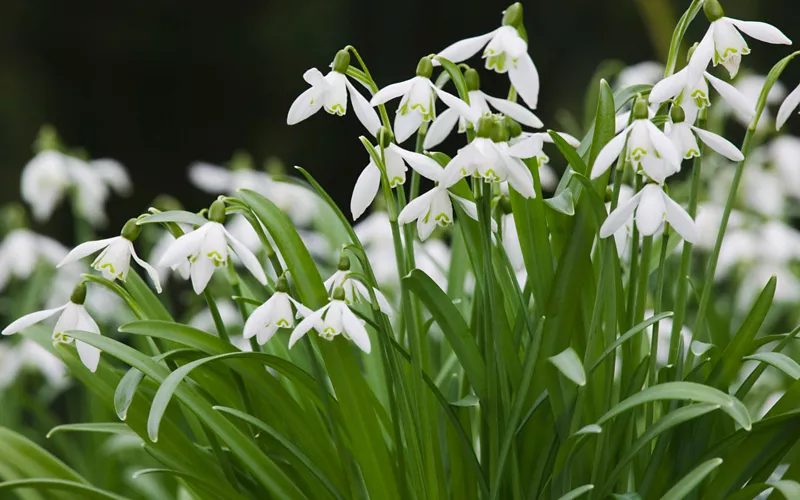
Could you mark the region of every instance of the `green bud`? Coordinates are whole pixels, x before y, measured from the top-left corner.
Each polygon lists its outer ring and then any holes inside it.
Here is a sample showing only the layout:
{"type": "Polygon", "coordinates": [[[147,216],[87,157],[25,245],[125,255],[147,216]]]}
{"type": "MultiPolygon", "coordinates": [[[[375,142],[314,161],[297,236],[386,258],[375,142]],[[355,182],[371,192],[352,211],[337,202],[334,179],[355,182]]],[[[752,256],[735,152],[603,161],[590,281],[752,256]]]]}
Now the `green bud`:
{"type": "Polygon", "coordinates": [[[61,150],[61,143],[56,130],[52,125],[44,124],[40,129],[34,144],[34,150],[37,152],[48,150],[61,150]]]}
{"type": "Polygon", "coordinates": [[[284,272],[278,279],[275,288],[275,292],[286,293],[288,290],[288,281],[285,276],[284,272]]]}
{"type": "Polygon", "coordinates": [[[646,99],[640,95],[638,95],[634,104],[632,114],[633,120],[645,119],[649,119],[649,111],[646,99]]]}
{"type": "Polygon", "coordinates": [[[79,305],[83,305],[85,301],[87,291],[85,282],[81,281],[74,288],[71,295],[70,300],[73,304],[79,305]]]}
{"type": "Polygon", "coordinates": [[[503,12],[502,26],[519,26],[522,24],[523,16],[523,8],[521,2],[516,2],[510,6],[503,12]]]}
{"type": "Polygon", "coordinates": [[[27,215],[24,207],[17,203],[11,203],[4,206],[0,211],[0,223],[2,223],[3,230],[7,232],[18,229],[22,229],[28,227],[27,215]]]}
{"type": "Polygon", "coordinates": [[[248,170],[253,170],[254,166],[252,157],[247,151],[243,150],[236,150],[233,155],[229,163],[230,168],[237,171],[248,170]]]}
{"type": "Polygon", "coordinates": [[[351,262],[349,256],[343,252],[340,256],[339,262],[337,268],[341,271],[349,271],[351,267],[351,262]]]}
{"type": "Polygon", "coordinates": [[[705,0],[703,7],[705,15],[709,22],[714,22],[725,16],[724,10],[718,0],[705,0]]]}
{"type": "Polygon", "coordinates": [[[504,119],[508,134],[509,138],[516,138],[522,134],[522,127],[517,121],[507,116],[504,119]]]}
{"type": "Polygon", "coordinates": [[[141,231],[141,226],[137,225],[137,219],[131,218],[124,225],[120,234],[124,238],[132,242],[136,240],[139,235],[141,231]]]}
{"type": "Polygon", "coordinates": [[[337,300],[344,301],[345,299],[345,293],[342,287],[338,287],[334,290],[333,295],[333,300],[337,300]]]}
{"type": "Polygon", "coordinates": [[[468,68],[464,73],[465,78],[468,91],[476,91],[480,89],[480,79],[479,74],[474,68],[468,68]]]}
{"type": "Polygon", "coordinates": [[[394,137],[391,131],[385,127],[381,126],[378,130],[377,136],[380,146],[381,144],[384,148],[388,148],[393,141],[394,137]]]}
{"type": "Polygon", "coordinates": [[[505,122],[501,120],[493,120],[492,126],[491,137],[492,141],[496,143],[507,142],[509,136],[507,128],[505,122]]]}
{"type": "Polygon", "coordinates": [[[504,196],[503,195],[500,199],[499,204],[503,214],[508,215],[506,214],[511,214],[513,211],[511,203],[508,197],[504,196]]]}
{"type": "Polygon", "coordinates": [[[345,74],[350,64],[350,53],[346,50],[339,50],[336,55],[332,65],[333,70],[341,74],[345,74]]]}
{"type": "Polygon", "coordinates": [[[604,202],[608,203],[612,201],[613,199],[613,189],[611,186],[607,186],[605,191],[604,202]]]}
{"type": "Polygon", "coordinates": [[[486,138],[491,137],[493,128],[494,120],[491,116],[482,116],[478,121],[476,133],[477,137],[486,138]]]}
{"type": "Polygon", "coordinates": [[[277,156],[272,156],[267,158],[265,162],[264,167],[267,173],[271,175],[283,175],[286,173],[286,169],[283,163],[277,156]]]}
{"type": "Polygon", "coordinates": [[[224,201],[218,199],[211,204],[208,214],[208,220],[213,222],[224,223],[226,218],[225,209],[226,209],[224,201]]]}
{"type": "Polygon", "coordinates": [[[433,70],[433,65],[430,57],[422,57],[419,62],[416,71],[416,75],[421,77],[430,78],[432,74],[433,70]]]}
{"type": "Polygon", "coordinates": [[[671,121],[676,124],[684,122],[686,118],[684,111],[680,105],[674,104],[671,109],[670,114],[671,121]]]}

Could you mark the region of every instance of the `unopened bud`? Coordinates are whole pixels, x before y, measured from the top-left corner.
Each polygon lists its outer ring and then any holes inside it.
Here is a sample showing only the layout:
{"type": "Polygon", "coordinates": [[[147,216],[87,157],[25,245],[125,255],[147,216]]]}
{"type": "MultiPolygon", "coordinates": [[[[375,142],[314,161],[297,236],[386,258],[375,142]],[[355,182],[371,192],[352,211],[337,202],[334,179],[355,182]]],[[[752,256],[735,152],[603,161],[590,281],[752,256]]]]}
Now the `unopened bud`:
{"type": "Polygon", "coordinates": [[[706,16],[709,22],[714,22],[725,16],[724,10],[718,0],[705,0],[703,8],[706,16]]]}
{"type": "Polygon", "coordinates": [[[332,65],[333,70],[341,74],[345,74],[350,64],[350,53],[345,50],[339,50],[336,55],[332,65]]]}
{"type": "Polygon", "coordinates": [[[477,137],[483,138],[487,138],[491,137],[494,123],[494,119],[490,116],[482,116],[478,121],[476,133],[477,137]]]}
{"type": "Polygon", "coordinates": [[[647,100],[640,95],[638,95],[634,104],[632,114],[633,120],[648,119],[649,117],[649,111],[647,103],[647,100]]]}
{"type": "Polygon", "coordinates": [[[169,195],[165,194],[159,194],[153,201],[151,205],[158,210],[162,211],[183,210],[183,205],[177,199],[169,195]]]}
{"type": "Polygon", "coordinates": [[[132,242],[136,240],[139,235],[141,231],[141,226],[137,225],[137,219],[131,218],[124,225],[120,234],[124,238],[132,242]]]}
{"type": "Polygon", "coordinates": [[[394,137],[391,131],[385,127],[381,126],[378,130],[377,136],[379,143],[384,148],[388,148],[394,140],[394,137]]]}
{"type": "Polygon", "coordinates": [[[431,78],[433,70],[433,65],[430,57],[423,57],[419,62],[416,71],[416,75],[426,78],[431,78]]]}
{"type": "Polygon", "coordinates": [[[676,124],[685,122],[686,117],[684,111],[680,105],[674,104],[671,109],[670,114],[671,121],[676,124]]]}
{"type": "Polygon", "coordinates": [[[349,271],[351,267],[351,262],[349,256],[344,253],[342,253],[339,260],[338,264],[337,269],[341,271],[349,271]]]}
{"type": "Polygon", "coordinates": [[[468,68],[464,73],[464,75],[468,91],[476,91],[480,89],[480,79],[479,74],[474,68],[468,68]]]}
{"type": "Polygon", "coordinates": [[[517,2],[510,6],[505,10],[503,14],[502,25],[507,26],[512,26],[516,27],[522,25],[523,15],[523,8],[521,3],[517,2]]]}
{"type": "Polygon", "coordinates": [[[70,297],[70,302],[77,305],[83,305],[85,301],[87,291],[85,282],[81,281],[74,288],[70,297]]]}
{"type": "Polygon", "coordinates": [[[208,214],[208,220],[214,222],[220,223],[221,224],[225,222],[226,215],[225,212],[226,209],[224,201],[218,199],[211,204],[208,214]]]}

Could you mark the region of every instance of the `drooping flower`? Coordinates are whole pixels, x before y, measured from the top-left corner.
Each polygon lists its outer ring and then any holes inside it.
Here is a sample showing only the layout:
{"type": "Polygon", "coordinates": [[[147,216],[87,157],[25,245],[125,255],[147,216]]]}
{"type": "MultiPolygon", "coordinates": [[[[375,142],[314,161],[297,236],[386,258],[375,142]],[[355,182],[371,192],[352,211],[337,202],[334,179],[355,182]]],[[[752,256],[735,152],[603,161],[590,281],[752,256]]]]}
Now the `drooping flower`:
{"type": "Polygon", "coordinates": [[[352,341],[364,352],[370,354],[371,346],[369,336],[363,323],[350,309],[345,299],[345,293],[343,289],[337,287],[330,302],[318,310],[310,314],[297,325],[291,334],[288,348],[292,348],[294,344],[312,329],[316,329],[320,337],[326,340],[332,340],[339,334],[352,341]]]}
{"type": "Polygon", "coordinates": [[[178,238],[167,251],[162,258],[158,266],[175,266],[188,259],[190,263],[190,270],[192,283],[195,293],[199,294],[204,291],[215,270],[228,265],[229,247],[236,254],[243,264],[261,284],[267,284],[266,276],[262,267],[255,255],[242,243],[232,236],[223,225],[225,218],[225,204],[220,199],[213,203],[209,212],[209,221],[197,229],[178,238]]]}
{"type": "Polygon", "coordinates": [[[111,280],[119,279],[125,282],[129,270],[131,257],[147,272],[157,291],[161,293],[160,279],[157,270],[138,256],[133,245],[141,229],[136,223],[136,219],[130,219],[124,226],[119,236],[101,240],[85,242],[76,247],[58,264],[59,268],[63,266],[80,260],[101,250],[101,254],[92,263],[93,268],[102,273],[105,278],[111,280]]]}
{"type": "MultiPolygon", "coordinates": [[[[350,258],[343,254],[340,258],[337,271],[324,282],[324,286],[330,295],[337,289],[340,288],[345,292],[345,302],[350,305],[358,303],[364,303],[373,305],[369,289],[360,281],[350,276],[350,258]]],[[[387,299],[379,289],[373,288],[378,308],[389,317],[393,317],[393,310],[387,299]]]]}
{"type": "Polygon", "coordinates": [[[785,99],[780,107],[776,120],[776,129],[780,130],[786,122],[791,114],[800,104],[800,84],[785,99]]]}
{"type": "Polygon", "coordinates": [[[462,100],[438,88],[430,79],[433,69],[431,58],[423,57],[418,64],[415,77],[398,83],[392,84],[380,90],[371,98],[370,105],[376,106],[396,98],[401,98],[394,122],[394,133],[398,144],[406,141],[424,122],[428,122],[436,118],[435,97],[439,97],[443,103],[471,122],[475,122],[480,115],[462,100]]]}
{"type": "Polygon", "coordinates": [[[504,11],[502,26],[486,34],[465,39],[451,45],[439,52],[438,56],[456,63],[461,62],[471,57],[484,48],[482,57],[486,59],[485,68],[499,73],[507,73],[512,84],[525,103],[532,109],[537,109],[540,84],[538,72],[528,52],[528,43],[520,36],[517,26],[521,26],[522,18],[522,5],[517,2],[504,11]]]}
{"type": "Polygon", "coordinates": [[[255,336],[259,345],[263,345],[272,338],[279,328],[291,328],[295,326],[295,318],[309,316],[313,312],[287,294],[288,284],[285,276],[281,276],[276,283],[275,292],[267,301],[253,311],[244,326],[243,335],[246,340],[255,336]],[[296,311],[296,317],[293,312],[292,305],[296,311]]]}
{"type": "Polygon", "coordinates": [[[621,90],[636,85],[653,85],[663,77],[664,71],[664,65],[658,62],[652,61],[643,61],[643,62],[631,65],[621,70],[617,76],[614,86],[614,90],[621,90]]]}
{"type": "Polygon", "coordinates": [[[30,277],[39,262],[43,261],[51,265],[56,265],[67,253],[67,249],[58,242],[46,236],[37,234],[27,229],[15,229],[7,234],[0,245],[0,291],[4,290],[9,281],[13,278],[24,280],[30,277]]]}
{"type": "MultiPolygon", "coordinates": [[[[72,330],[79,330],[100,335],[99,327],[83,306],[86,296],[86,285],[82,282],[75,287],[69,302],[59,307],[31,313],[20,318],[10,324],[2,332],[3,336],[17,333],[58,313],[60,314],[53,331],[53,340],[57,342],[70,343],[75,339],[66,336],[65,332],[72,330]]],[[[81,341],[77,341],[76,345],[79,356],[82,362],[90,371],[95,372],[99,363],[101,350],[81,341]]]]}
{"type": "Polygon", "coordinates": [[[328,74],[323,76],[321,72],[315,68],[310,69],[304,73],[303,79],[312,86],[300,95],[291,105],[287,118],[287,124],[293,125],[306,119],[323,108],[330,114],[341,116],[346,113],[348,101],[347,97],[348,93],[357,117],[368,131],[374,135],[380,125],[380,120],[366,99],[350,82],[345,75],[350,63],[350,53],[345,50],[339,50],[332,64],[332,69],[328,74]]]}
{"type": "Polygon", "coordinates": [[[742,57],[750,53],[750,49],[740,32],[744,33],[755,39],[772,44],[780,44],[791,45],[791,41],[778,29],[771,25],[762,22],[744,21],[726,17],[718,0],[704,0],[704,12],[711,24],[707,32],[692,56],[689,63],[690,79],[694,80],[712,61],[714,66],[721,64],[728,70],[732,79],[738,73],[742,57]]]}
{"type": "Polygon", "coordinates": [[[744,157],[740,150],[726,139],[709,131],[704,130],[691,124],[686,118],[685,114],[680,105],[674,105],[670,113],[672,121],[667,134],[675,149],[682,158],[687,159],[701,155],[696,136],[713,150],[733,161],[742,161],[744,157]]]}
{"type": "Polygon", "coordinates": [[[693,244],[698,238],[696,224],[684,209],[667,195],[660,184],[647,184],[644,188],[611,213],[600,228],[600,237],[605,238],[614,234],[634,215],[636,225],[642,235],[649,236],[655,234],[666,220],[684,240],[693,244]]]}

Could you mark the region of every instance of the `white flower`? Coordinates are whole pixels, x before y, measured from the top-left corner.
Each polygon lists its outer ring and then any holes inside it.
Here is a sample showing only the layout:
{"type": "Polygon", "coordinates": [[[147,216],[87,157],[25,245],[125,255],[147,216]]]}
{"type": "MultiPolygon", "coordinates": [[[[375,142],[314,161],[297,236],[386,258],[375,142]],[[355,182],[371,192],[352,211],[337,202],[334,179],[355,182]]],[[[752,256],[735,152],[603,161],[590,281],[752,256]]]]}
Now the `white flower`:
{"type": "Polygon", "coordinates": [[[349,93],[356,115],[363,125],[374,136],[381,124],[378,116],[363,96],[350,82],[344,74],[334,69],[324,76],[315,67],[304,72],[303,79],[312,86],[300,95],[291,105],[287,118],[287,124],[293,125],[302,121],[314,114],[322,108],[330,114],[341,116],[347,112],[347,94],[349,93]]]}
{"type": "MultiPolygon", "coordinates": [[[[384,150],[386,173],[390,187],[394,188],[405,183],[407,167],[406,162],[410,164],[415,162],[427,164],[432,168],[439,168],[437,163],[427,156],[405,150],[392,143],[384,150]]],[[[352,215],[354,220],[358,219],[366,210],[374,200],[380,188],[381,172],[371,158],[369,163],[361,173],[354,187],[350,206],[352,215]]]]}
{"type": "Polygon", "coordinates": [[[779,30],[773,26],[763,22],[743,21],[731,18],[725,17],[720,8],[719,17],[712,22],[706,34],[695,51],[689,63],[690,72],[696,75],[703,71],[711,61],[715,67],[720,63],[729,71],[731,78],[735,77],[739,70],[742,56],[749,54],[750,50],[740,31],[756,39],[767,43],[791,45],[791,41],[779,30]]]}
{"type": "Polygon", "coordinates": [[[645,236],[650,236],[656,233],[665,220],[671,225],[684,240],[690,243],[694,243],[698,237],[696,225],[686,211],[669,197],[658,184],[648,184],[640,191],[611,213],[600,228],[600,237],[605,238],[612,235],[626,223],[635,212],[635,221],[640,233],[645,236]]]}
{"type": "Polygon", "coordinates": [[[489,33],[465,39],[455,43],[440,51],[437,55],[456,63],[461,62],[475,55],[481,48],[485,47],[482,57],[486,59],[485,68],[501,73],[507,73],[512,84],[525,103],[532,109],[537,109],[540,84],[538,72],[528,52],[527,43],[520,36],[517,30],[511,26],[502,26],[489,33]]]}
{"type": "MultiPolygon", "coordinates": [[[[545,165],[551,160],[544,152],[543,148],[545,143],[551,144],[555,143],[549,133],[541,132],[543,133],[524,133],[510,142],[510,146],[508,150],[509,155],[519,158],[536,158],[540,166],[545,165]]],[[[581,142],[574,137],[568,134],[559,132],[558,135],[566,141],[571,147],[578,148],[581,142]]]]}
{"type": "Polygon", "coordinates": [[[0,292],[6,287],[10,279],[15,278],[23,280],[28,278],[33,272],[40,261],[44,261],[55,266],[67,253],[67,248],[51,238],[37,234],[27,229],[15,229],[8,233],[0,245],[0,292]]]}
{"type": "Polygon", "coordinates": [[[60,390],[66,387],[69,383],[67,375],[67,368],[61,360],[36,342],[28,338],[24,338],[14,346],[7,347],[10,342],[0,342],[0,390],[10,387],[20,374],[28,370],[40,372],[49,386],[56,390],[60,390]]]}
{"type": "MultiPolygon", "coordinates": [[[[631,213],[618,229],[613,233],[618,254],[621,258],[627,261],[629,257],[627,249],[633,232],[634,222],[633,213],[631,213]]],[[[617,205],[618,207],[626,204],[634,194],[632,187],[622,184],[620,188],[619,196],[617,205]]],[[[606,209],[610,210],[611,203],[606,203],[606,209]]]]}
{"type": "MultiPolygon", "coordinates": [[[[172,245],[176,239],[170,232],[165,230],[157,241],[153,246],[149,255],[150,261],[160,263],[163,256],[172,245]]],[[[159,265],[156,270],[159,272],[159,282],[165,282],[169,276],[169,270],[176,272],[185,280],[190,278],[190,265],[188,260],[184,260],[170,267],[163,267],[159,265]]],[[[183,228],[185,232],[190,229],[183,228]]]]}
{"type": "Polygon", "coordinates": [[[776,120],[776,129],[780,130],[786,122],[791,114],[800,104],[800,84],[797,88],[789,94],[780,107],[776,120]]]}
{"type": "MultiPolygon", "coordinates": [[[[779,106],[786,96],[787,92],[786,87],[779,81],[775,81],[767,95],[766,105],[763,109],[756,127],[756,131],[760,133],[770,130],[775,126],[775,119],[770,108],[772,106],[779,106]]],[[[749,101],[747,102],[756,103],[759,99],[762,91],[765,85],[767,76],[749,73],[738,76],[734,84],[735,89],[749,101]]],[[[723,108],[728,115],[732,111],[734,116],[743,127],[750,127],[753,116],[745,114],[740,109],[730,106],[729,103],[722,103],[726,105],[723,108]]]]}
{"type": "Polygon", "coordinates": [[[721,136],[694,126],[687,120],[677,123],[672,123],[668,130],[667,135],[675,149],[682,158],[689,159],[700,155],[700,148],[697,142],[696,136],[712,149],[732,161],[741,161],[745,158],[738,148],[721,136]]]}
{"type": "MultiPolygon", "coordinates": [[[[351,305],[357,303],[361,303],[372,304],[369,289],[359,280],[351,278],[348,270],[339,269],[324,282],[325,289],[331,294],[339,287],[344,291],[344,299],[347,304],[351,305]]],[[[391,318],[393,315],[393,310],[387,299],[379,289],[373,288],[379,310],[391,318]]]]}
{"type": "Polygon", "coordinates": [[[459,115],[474,123],[481,115],[460,99],[436,87],[428,77],[418,75],[408,80],[390,85],[382,89],[371,98],[370,105],[376,106],[402,96],[396,115],[394,123],[394,132],[397,143],[401,143],[408,139],[424,122],[428,122],[434,119],[436,115],[435,106],[435,96],[439,97],[445,105],[454,110],[459,115]]]}
{"type": "Polygon", "coordinates": [[[308,316],[314,313],[283,291],[279,291],[280,285],[271,297],[254,311],[246,321],[243,332],[243,338],[249,339],[255,336],[259,345],[263,345],[272,338],[279,328],[291,328],[295,326],[295,315],[292,310],[292,304],[296,308],[296,318],[308,316]]]}
{"type": "MultiPolygon", "coordinates": [[[[714,248],[718,230],[719,230],[724,209],[724,205],[709,202],[699,204],[695,218],[698,229],[699,236],[698,240],[695,244],[696,247],[706,250],[710,250],[714,248]]],[[[732,210],[729,217],[727,229],[728,231],[723,241],[726,242],[731,238],[737,228],[741,227],[744,221],[743,214],[736,210],[732,210]]],[[[717,275],[721,271],[722,255],[721,253],[717,268],[717,275]]]]}
{"type": "MultiPolygon", "coordinates": [[[[9,325],[2,331],[3,336],[17,333],[58,313],[60,314],[53,331],[53,340],[58,342],[71,343],[74,339],[68,337],[63,334],[71,330],[78,330],[100,335],[99,327],[82,305],[85,297],[85,285],[79,285],[83,290],[83,296],[79,297],[79,293],[74,293],[69,302],[59,307],[31,313],[20,318],[9,325]]],[[[79,356],[83,364],[92,372],[96,371],[100,356],[100,350],[81,341],[77,341],[76,345],[79,356]]]]}
{"type": "MultiPolygon", "coordinates": [[[[501,113],[515,120],[521,124],[534,128],[540,128],[544,125],[537,116],[520,104],[508,100],[493,97],[479,90],[470,90],[468,94],[471,107],[479,117],[491,113],[491,106],[501,113]]],[[[454,109],[447,109],[434,120],[426,134],[423,146],[426,150],[434,148],[447,138],[458,122],[458,133],[464,133],[467,128],[467,119],[459,115],[454,109]]]]}
{"type": "Polygon", "coordinates": [[[620,71],[616,78],[615,89],[624,89],[632,86],[641,84],[652,85],[659,81],[663,76],[665,68],[661,63],[653,61],[645,61],[627,67],[620,71]]]}
{"type": "Polygon", "coordinates": [[[316,329],[320,337],[327,340],[333,340],[335,336],[342,334],[346,338],[353,341],[363,352],[369,354],[371,349],[369,336],[362,321],[352,312],[344,299],[343,292],[336,291],[332,300],[320,309],[310,314],[295,327],[290,337],[289,344],[289,349],[311,329],[316,329]]]}
{"type": "Polygon", "coordinates": [[[503,215],[501,220],[502,234],[502,242],[508,257],[508,259],[513,269],[518,272],[524,270],[524,261],[521,247],[513,213],[503,215]]]}
{"type": "Polygon", "coordinates": [[[634,165],[635,170],[642,169],[653,180],[658,183],[663,183],[666,178],[680,170],[681,158],[666,135],[660,130],[647,118],[633,120],[634,122],[608,143],[600,152],[595,161],[591,174],[592,180],[606,172],[611,165],[622,153],[627,141],[627,158],[634,165]]]}
{"type": "Polygon", "coordinates": [[[782,135],[773,140],[767,147],[769,151],[769,155],[775,168],[783,179],[786,191],[795,197],[800,198],[800,138],[786,135],[782,135]]]}
{"type": "Polygon", "coordinates": [[[90,165],[92,169],[99,178],[117,194],[121,196],[126,196],[130,195],[133,189],[133,185],[127,171],[123,165],[116,160],[108,158],[103,158],[90,161],[90,165]]]}
{"type": "Polygon", "coordinates": [[[188,258],[190,265],[191,278],[194,291],[199,294],[204,291],[215,270],[228,265],[229,246],[244,265],[262,285],[267,283],[264,271],[255,255],[242,243],[229,234],[221,223],[210,221],[197,229],[178,238],[166,252],[159,263],[160,266],[172,266],[179,265],[188,258]]]}
{"type": "Polygon", "coordinates": [[[466,146],[460,149],[444,170],[443,183],[450,186],[466,175],[474,175],[482,178],[490,182],[508,182],[513,188],[526,198],[535,198],[534,182],[532,174],[526,165],[518,157],[524,157],[530,148],[523,143],[510,148],[506,142],[496,143],[490,138],[478,136],[466,146]]]}
{"type": "Polygon", "coordinates": [[[710,106],[708,82],[732,108],[749,123],[755,115],[755,102],[747,97],[733,86],[706,72],[693,74],[687,66],[682,70],[658,82],[651,91],[649,97],[649,102],[658,105],[670,99],[676,98],[686,113],[686,121],[693,124],[696,120],[699,111],[710,106]]]}

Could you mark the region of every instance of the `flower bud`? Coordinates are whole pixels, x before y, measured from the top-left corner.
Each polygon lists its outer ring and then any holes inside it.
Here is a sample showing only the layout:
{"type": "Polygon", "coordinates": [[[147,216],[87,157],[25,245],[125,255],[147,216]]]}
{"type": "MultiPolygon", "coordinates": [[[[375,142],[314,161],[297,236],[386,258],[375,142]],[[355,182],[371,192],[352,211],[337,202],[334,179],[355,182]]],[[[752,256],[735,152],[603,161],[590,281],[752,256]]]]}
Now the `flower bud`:
{"type": "Polygon", "coordinates": [[[350,53],[346,50],[339,50],[336,55],[332,65],[333,70],[341,74],[345,74],[350,64],[350,53]]]}
{"type": "Polygon", "coordinates": [[[70,302],[77,305],[83,305],[85,301],[87,291],[85,282],[81,281],[74,288],[70,297],[70,302]]]}
{"type": "Polygon", "coordinates": [[[493,120],[492,127],[491,136],[492,142],[498,143],[507,142],[509,137],[508,131],[505,122],[502,120],[493,120]]]}
{"type": "Polygon", "coordinates": [[[34,144],[34,149],[38,152],[46,150],[61,150],[61,144],[56,129],[51,125],[45,123],[40,129],[34,144]]]}
{"type": "Polygon", "coordinates": [[[681,106],[676,104],[672,106],[670,113],[670,117],[673,123],[677,124],[684,122],[686,118],[685,113],[681,106]]]}
{"type": "Polygon", "coordinates": [[[476,91],[480,89],[480,79],[479,74],[474,68],[468,68],[464,73],[466,84],[468,91],[476,91]]]}
{"type": "Polygon", "coordinates": [[[345,299],[345,293],[342,287],[340,286],[335,289],[332,296],[333,300],[337,300],[344,301],[345,299]]]}
{"type": "Polygon", "coordinates": [[[278,293],[286,293],[288,290],[288,282],[285,276],[284,272],[278,279],[275,288],[275,292],[278,293]]]}
{"type": "Polygon", "coordinates": [[[136,240],[139,235],[141,231],[141,226],[137,225],[137,219],[131,218],[124,225],[120,234],[124,238],[132,242],[136,240]]]}
{"type": "Polygon", "coordinates": [[[522,127],[517,121],[507,116],[504,119],[505,125],[507,129],[508,135],[510,138],[514,138],[519,137],[522,133],[522,127]]]}
{"type": "Polygon", "coordinates": [[[494,120],[491,116],[482,116],[478,121],[476,132],[477,137],[486,138],[491,137],[494,120]]]}
{"type": "Polygon", "coordinates": [[[383,146],[383,148],[388,148],[393,141],[394,137],[391,131],[385,127],[381,126],[378,130],[377,136],[379,144],[383,146]]]}
{"type": "Polygon", "coordinates": [[[605,191],[604,202],[606,203],[610,203],[613,199],[613,190],[612,186],[607,186],[605,191]]]}
{"type": "Polygon", "coordinates": [[[225,212],[225,204],[223,200],[218,199],[211,204],[208,214],[208,220],[214,222],[220,223],[221,224],[225,222],[226,215],[225,212]]]}
{"type": "Polygon", "coordinates": [[[704,12],[709,22],[714,22],[725,16],[724,10],[718,0],[705,0],[703,7],[704,12]]]}
{"type": "Polygon", "coordinates": [[[632,114],[633,120],[648,119],[649,117],[649,112],[647,102],[647,100],[640,95],[638,95],[634,104],[632,114]]]}
{"type": "Polygon", "coordinates": [[[416,75],[426,78],[430,78],[432,74],[433,70],[433,66],[430,57],[422,57],[419,62],[416,71],[416,75]]]}
{"type": "Polygon", "coordinates": [[[516,27],[522,25],[523,15],[523,8],[521,2],[516,2],[510,6],[503,12],[502,26],[512,26],[516,27]]]}
{"type": "Polygon", "coordinates": [[[351,266],[351,262],[349,256],[347,255],[343,252],[340,256],[339,262],[337,268],[338,270],[343,271],[349,271],[351,266]]]}

